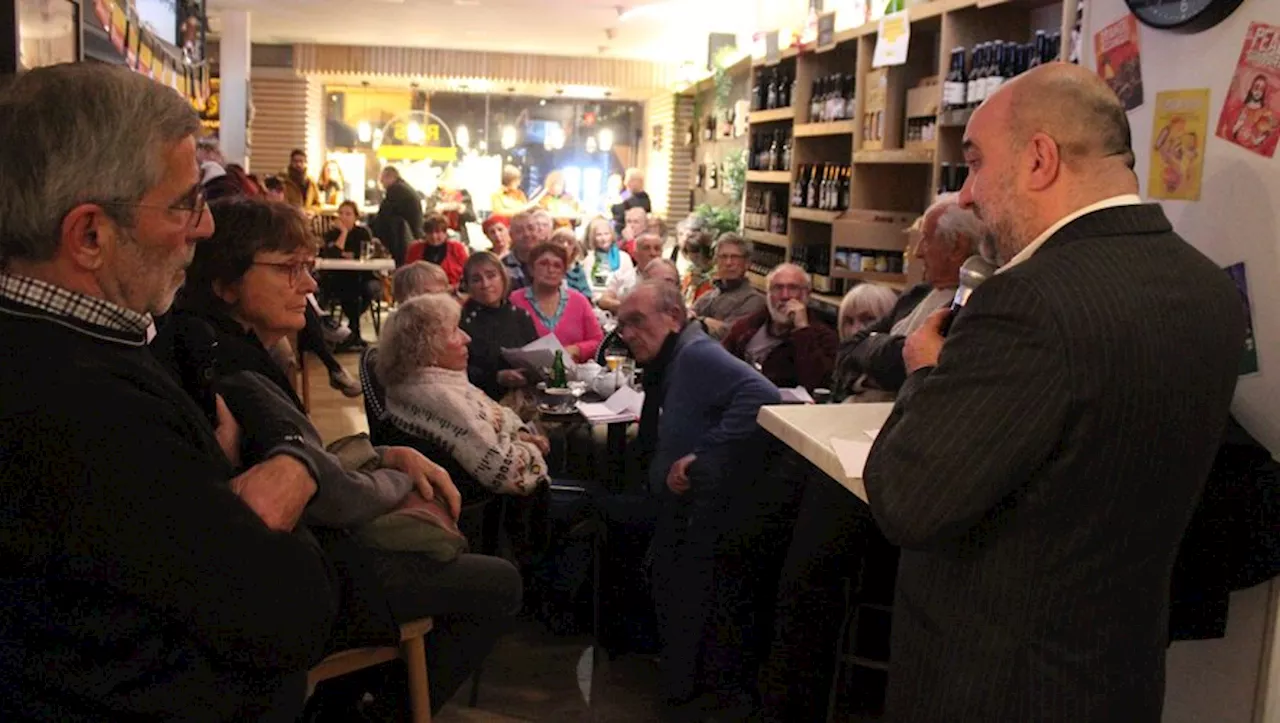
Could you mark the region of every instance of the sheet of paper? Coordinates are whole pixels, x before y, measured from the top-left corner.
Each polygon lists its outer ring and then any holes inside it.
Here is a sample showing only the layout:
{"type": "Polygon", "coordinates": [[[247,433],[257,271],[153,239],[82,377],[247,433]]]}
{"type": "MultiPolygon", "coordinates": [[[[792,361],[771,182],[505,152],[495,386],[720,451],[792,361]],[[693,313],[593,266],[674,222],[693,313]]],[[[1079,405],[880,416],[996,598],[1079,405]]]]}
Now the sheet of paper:
{"type": "Polygon", "coordinates": [[[872,442],[859,440],[851,440],[832,437],[830,443],[845,472],[846,476],[852,478],[862,478],[866,462],[872,447],[872,442]]]}
{"type": "MultiPolygon", "coordinates": [[[[550,368],[554,362],[554,357],[557,350],[563,351],[563,347],[553,334],[548,334],[518,349],[509,349],[505,348],[501,350],[502,355],[507,362],[518,368],[534,370],[541,378],[544,369],[550,368]]],[[[572,366],[572,359],[565,353],[565,362],[567,367],[572,366]]]]}
{"type": "Polygon", "coordinates": [[[873,442],[877,439],[880,429],[871,429],[863,431],[873,442]]]}
{"type": "Polygon", "coordinates": [[[610,423],[639,420],[643,407],[644,394],[629,387],[622,387],[603,402],[592,403],[584,402],[579,402],[577,406],[581,414],[589,421],[596,423],[610,423]]]}
{"type": "Polygon", "coordinates": [[[780,388],[780,398],[783,403],[801,403],[812,404],[816,402],[803,386],[793,388],[780,388]]]}

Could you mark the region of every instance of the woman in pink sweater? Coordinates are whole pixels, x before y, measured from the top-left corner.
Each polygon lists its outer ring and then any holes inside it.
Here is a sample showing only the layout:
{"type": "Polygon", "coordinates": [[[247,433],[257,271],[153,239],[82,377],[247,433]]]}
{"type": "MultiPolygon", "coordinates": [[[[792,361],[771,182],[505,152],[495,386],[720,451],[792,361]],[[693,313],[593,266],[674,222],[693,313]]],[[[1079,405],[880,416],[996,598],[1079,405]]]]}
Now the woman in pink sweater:
{"type": "Polygon", "coordinates": [[[509,298],[512,304],[530,313],[540,337],[553,333],[574,361],[579,362],[593,358],[603,338],[603,332],[596,318],[591,301],[577,291],[567,288],[563,283],[568,260],[567,252],[562,246],[551,243],[541,243],[533,249],[527,259],[533,276],[531,285],[512,292],[509,298]]]}

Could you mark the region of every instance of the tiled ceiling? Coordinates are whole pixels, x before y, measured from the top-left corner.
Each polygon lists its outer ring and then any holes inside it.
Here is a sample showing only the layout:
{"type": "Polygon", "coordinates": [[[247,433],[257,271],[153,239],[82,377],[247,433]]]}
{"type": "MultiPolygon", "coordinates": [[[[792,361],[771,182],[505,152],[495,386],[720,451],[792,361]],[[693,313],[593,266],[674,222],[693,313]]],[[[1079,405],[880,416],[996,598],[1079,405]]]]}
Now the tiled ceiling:
{"type": "Polygon", "coordinates": [[[755,29],[758,4],[777,0],[210,0],[211,30],[218,32],[220,12],[230,7],[249,9],[252,40],[258,43],[313,43],[355,45],[428,47],[555,55],[630,58],[662,62],[705,61],[709,32],[749,33],[755,29]]]}

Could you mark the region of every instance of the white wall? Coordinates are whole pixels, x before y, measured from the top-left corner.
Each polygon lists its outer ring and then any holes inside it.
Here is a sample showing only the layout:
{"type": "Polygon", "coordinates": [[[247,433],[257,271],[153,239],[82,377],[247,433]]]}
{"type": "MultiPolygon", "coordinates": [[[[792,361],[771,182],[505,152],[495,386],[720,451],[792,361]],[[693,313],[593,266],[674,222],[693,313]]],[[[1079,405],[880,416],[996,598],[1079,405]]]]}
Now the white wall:
{"type": "MultiPolygon", "coordinates": [[[[1280,3],[1275,0],[1247,0],[1223,23],[1203,33],[1186,36],[1139,26],[1145,104],[1129,113],[1139,178],[1145,195],[1152,139],[1152,111],[1156,92],[1166,90],[1210,88],[1210,113],[1201,200],[1197,202],[1167,201],[1162,203],[1177,232],[1222,266],[1246,261],[1261,374],[1239,380],[1233,411],[1239,420],[1274,453],[1280,451],[1280,174],[1280,158],[1266,159],[1212,135],[1250,21],[1261,21],[1280,25],[1280,3]]],[[[1252,723],[1269,601],[1266,585],[1233,595],[1227,636],[1224,640],[1176,643],[1169,653],[1165,722],[1170,723],[1252,723]]],[[[1127,13],[1123,0],[1088,0],[1083,58],[1093,66],[1093,33],[1127,13]]]]}

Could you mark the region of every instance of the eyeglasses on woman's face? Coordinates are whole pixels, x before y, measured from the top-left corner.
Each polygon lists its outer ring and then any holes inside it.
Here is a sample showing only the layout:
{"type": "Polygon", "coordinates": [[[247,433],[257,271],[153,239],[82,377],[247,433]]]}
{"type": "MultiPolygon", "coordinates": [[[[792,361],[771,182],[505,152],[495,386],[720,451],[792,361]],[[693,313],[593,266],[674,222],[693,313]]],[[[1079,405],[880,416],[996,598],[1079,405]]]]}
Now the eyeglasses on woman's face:
{"type": "Polygon", "coordinates": [[[313,256],[304,259],[286,262],[253,261],[253,265],[272,267],[288,275],[288,280],[291,287],[296,288],[303,282],[304,276],[309,279],[314,279],[316,268],[316,260],[313,256]]]}

